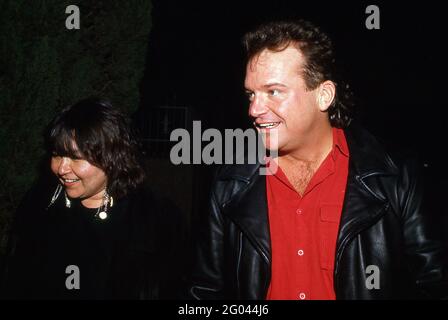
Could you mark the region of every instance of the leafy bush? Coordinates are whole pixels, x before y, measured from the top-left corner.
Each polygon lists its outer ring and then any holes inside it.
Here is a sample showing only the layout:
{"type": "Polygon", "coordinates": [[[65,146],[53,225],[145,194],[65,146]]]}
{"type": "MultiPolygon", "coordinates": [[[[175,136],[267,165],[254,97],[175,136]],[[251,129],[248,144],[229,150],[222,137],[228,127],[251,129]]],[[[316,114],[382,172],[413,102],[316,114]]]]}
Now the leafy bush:
{"type": "Polygon", "coordinates": [[[151,26],[151,0],[139,0],[125,1],[113,0],[101,1],[79,0],[76,4],[80,10],[80,30],[68,30],[65,26],[67,5],[74,5],[73,1],[57,0],[0,0],[0,20],[2,25],[0,35],[0,240],[2,239],[13,211],[26,191],[36,178],[38,174],[37,164],[43,155],[42,134],[46,125],[60,108],[89,96],[99,96],[108,98],[117,106],[128,112],[136,109],[139,102],[139,85],[143,76],[149,33],[151,26]]]}

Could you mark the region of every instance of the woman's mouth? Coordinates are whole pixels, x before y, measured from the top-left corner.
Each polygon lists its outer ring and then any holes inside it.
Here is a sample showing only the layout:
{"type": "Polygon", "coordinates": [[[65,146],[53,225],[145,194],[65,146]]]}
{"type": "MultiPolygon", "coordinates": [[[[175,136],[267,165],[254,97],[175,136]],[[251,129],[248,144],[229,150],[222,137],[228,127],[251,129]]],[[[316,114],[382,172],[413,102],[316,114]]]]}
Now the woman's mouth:
{"type": "Polygon", "coordinates": [[[70,186],[74,184],[79,181],[81,180],[79,179],[69,179],[61,178],[62,181],[65,186],[70,186]]]}

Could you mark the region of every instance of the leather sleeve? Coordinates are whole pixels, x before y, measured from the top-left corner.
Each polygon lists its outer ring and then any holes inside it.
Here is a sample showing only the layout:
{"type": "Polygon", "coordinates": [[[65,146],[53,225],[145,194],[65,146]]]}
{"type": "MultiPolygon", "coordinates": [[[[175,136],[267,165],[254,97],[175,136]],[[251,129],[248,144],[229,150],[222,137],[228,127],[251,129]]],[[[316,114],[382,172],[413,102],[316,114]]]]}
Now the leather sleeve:
{"type": "Polygon", "coordinates": [[[417,162],[404,164],[401,174],[401,180],[398,186],[402,190],[397,190],[402,213],[403,231],[406,255],[409,261],[410,271],[421,298],[440,298],[448,296],[448,285],[445,273],[446,269],[443,262],[443,254],[441,242],[440,212],[433,212],[430,203],[437,199],[432,199],[430,189],[425,180],[425,177],[417,162]]]}
{"type": "Polygon", "coordinates": [[[223,211],[226,204],[237,193],[241,186],[226,175],[228,171],[229,167],[223,165],[217,167],[214,171],[207,203],[203,208],[201,213],[198,217],[194,232],[189,270],[184,277],[184,290],[182,290],[182,298],[201,300],[213,300],[230,298],[233,296],[230,282],[229,277],[228,262],[226,258],[226,253],[232,244],[229,242],[230,220],[223,211]]]}
{"type": "Polygon", "coordinates": [[[188,297],[194,299],[202,300],[203,299],[224,299],[224,276],[223,272],[224,266],[224,220],[215,196],[212,190],[207,216],[199,228],[194,251],[193,266],[188,287],[188,297]]]}

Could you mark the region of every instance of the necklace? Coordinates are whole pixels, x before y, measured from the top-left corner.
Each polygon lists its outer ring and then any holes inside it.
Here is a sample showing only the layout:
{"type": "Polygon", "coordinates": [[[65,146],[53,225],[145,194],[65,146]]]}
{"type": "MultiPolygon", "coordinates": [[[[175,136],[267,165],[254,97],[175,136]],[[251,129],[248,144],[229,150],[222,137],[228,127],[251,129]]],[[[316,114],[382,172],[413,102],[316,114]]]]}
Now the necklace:
{"type": "Polygon", "coordinates": [[[113,197],[108,194],[107,190],[105,190],[102,204],[98,209],[95,215],[95,217],[97,217],[101,219],[101,220],[105,220],[108,216],[108,208],[112,207],[114,203],[113,202],[113,197]]]}

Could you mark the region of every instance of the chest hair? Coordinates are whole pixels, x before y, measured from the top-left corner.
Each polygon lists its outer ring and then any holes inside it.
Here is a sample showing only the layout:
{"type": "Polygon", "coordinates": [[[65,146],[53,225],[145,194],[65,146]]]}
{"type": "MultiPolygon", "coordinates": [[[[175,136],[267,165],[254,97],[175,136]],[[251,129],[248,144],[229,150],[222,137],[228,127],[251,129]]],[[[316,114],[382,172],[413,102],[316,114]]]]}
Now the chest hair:
{"type": "Polygon", "coordinates": [[[292,185],[297,192],[301,195],[302,197],[308,185],[314,174],[317,169],[316,162],[299,162],[293,165],[287,165],[282,168],[288,180],[292,185]]]}

